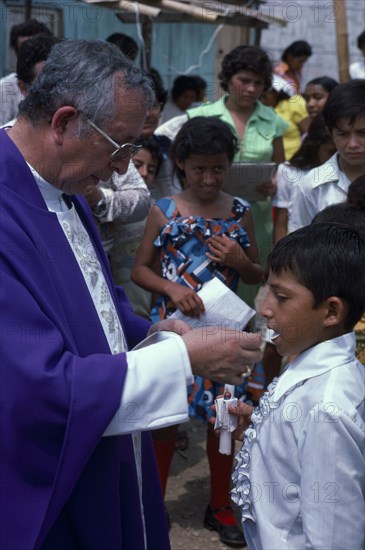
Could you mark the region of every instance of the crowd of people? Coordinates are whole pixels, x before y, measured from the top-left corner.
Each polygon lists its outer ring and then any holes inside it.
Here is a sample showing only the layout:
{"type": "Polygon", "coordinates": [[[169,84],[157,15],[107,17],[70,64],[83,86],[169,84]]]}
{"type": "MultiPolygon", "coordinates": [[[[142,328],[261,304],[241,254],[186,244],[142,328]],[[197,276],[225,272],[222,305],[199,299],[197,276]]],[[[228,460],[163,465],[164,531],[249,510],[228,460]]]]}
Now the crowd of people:
{"type": "MultiPolygon", "coordinates": [[[[365,78],[358,66],[350,68],[351,80],[340,84],[326,74],[304,83],[301,70],[312,54],[312,47],[302,39],[288,46],[276,66],[262,48],[240,44],[224,55],[218,77],[223,94],[213,102],[206,99],[207,83],[199,75],[178,75],[169,95],[157,70],[138,68],[138,43],[120,32],[101,40],[61,40],[43,24],[33,20],[11,28],[10,45],[17,54],[16,72],[1,79],[1,257],[1,359],[0,548],[168,550],[169,516],[163,501],[180,425],[192,416],[206,423],[210,492],[203,521],[226,545],[258,549],[327,548],[358,550],[364,546],[365,304],[365,78]],[[219,279],[257,312],[247,326],[204,325],[205,304],[198,292],[212,279],[219,279]],[[238,425],[231,437],[244,441],[236,457],[219,453],[219,437],[214,428],[215,402],[224,392],[224,384],[234,384],[238,406],[228,406],[238,425]],[[256,199],[248,201],[243,191],[234,196],[224,191],[233,164],[276,165],[273,177],[256,182],[256,199]],[[232,500],[241,510],[243,531],[232,506],[232,500]],[[201,318],[200,329],[189,325],[201,318]]],[[[358,38],[359,50],[364,50],[364,32],[358,38]]]]}

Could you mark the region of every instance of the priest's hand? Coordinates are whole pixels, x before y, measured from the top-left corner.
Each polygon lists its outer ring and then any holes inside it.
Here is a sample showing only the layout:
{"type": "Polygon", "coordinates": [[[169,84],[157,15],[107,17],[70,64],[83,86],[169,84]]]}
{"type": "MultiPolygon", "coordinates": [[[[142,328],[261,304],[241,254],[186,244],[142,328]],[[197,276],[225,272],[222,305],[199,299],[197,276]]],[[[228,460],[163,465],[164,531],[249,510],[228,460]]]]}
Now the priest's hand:
{"type": "Polygon", "coordinates": [[[152,334],[159,331],[167,331],[174,332],[181,336],[186,333],[192,330],[190,325],[184,321],[170,318],[170,319],[161,320],[153,324],[148,331],[148,335],[152,334]]]}
{"type": "Polygon", "coordinates": [[[237,330],[232,330],[220,327],[207,326],[184,333],[182,337],[187,349],[189,356],[193,373],[221,383],[227,383],[237,385],[242,383],[242,374],[246,374],[248,367],[252,369],[252,365],[260,360],[262,355],[260,350],[261,336],[257,334],[248,333],[237,330]]]}

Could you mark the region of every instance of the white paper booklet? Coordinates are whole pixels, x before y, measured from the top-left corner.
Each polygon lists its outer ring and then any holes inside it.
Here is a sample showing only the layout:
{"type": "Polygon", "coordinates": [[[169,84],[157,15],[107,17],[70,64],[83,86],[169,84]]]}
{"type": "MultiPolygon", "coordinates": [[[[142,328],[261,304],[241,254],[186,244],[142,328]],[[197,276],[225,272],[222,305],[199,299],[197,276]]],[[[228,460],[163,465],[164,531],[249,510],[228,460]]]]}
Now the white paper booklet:
{"type": "Polygon", "coordinates": [[[204,284],[198,293],[204,304],[206,312],[197,318],[184,315],[178,310],[172,314],[173,318],[184,320],[194,328],[198,328],[206,326],[221,326],[222,328],[243,330],[251,318],[255,315],[255,311],[251,308],[219,279],[215,277],[210,281],[204,284]]]}

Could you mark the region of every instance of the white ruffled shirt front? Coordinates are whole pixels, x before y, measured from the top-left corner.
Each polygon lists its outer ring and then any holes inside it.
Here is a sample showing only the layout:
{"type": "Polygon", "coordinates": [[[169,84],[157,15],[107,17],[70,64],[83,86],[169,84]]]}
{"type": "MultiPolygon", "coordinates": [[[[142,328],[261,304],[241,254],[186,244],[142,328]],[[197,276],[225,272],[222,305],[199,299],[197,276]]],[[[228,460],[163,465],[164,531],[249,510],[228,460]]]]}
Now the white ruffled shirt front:
{"type": "Polygon", "coordinates": [[[236,456],[237,464],[233,475],[234,487],[231,497],[241,509],[244,532],[250,550],[290,550],[294,549],[327,550],[360,550],[364,548],[365,526],[364,494],[365,488],[365,369],[355,358],[355,333],[348,333],[338,338],[318,344],[302,353],[291,363],[283,374],[270,385],[252,416],[252,425],[246,430],[244,444],[236,456]]]}

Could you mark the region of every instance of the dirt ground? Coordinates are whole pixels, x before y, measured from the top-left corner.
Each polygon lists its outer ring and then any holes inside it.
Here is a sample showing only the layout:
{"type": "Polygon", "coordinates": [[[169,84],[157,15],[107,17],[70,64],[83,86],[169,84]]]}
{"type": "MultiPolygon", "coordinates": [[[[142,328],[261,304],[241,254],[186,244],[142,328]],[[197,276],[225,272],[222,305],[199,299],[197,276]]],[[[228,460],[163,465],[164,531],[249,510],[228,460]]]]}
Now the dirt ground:
{"type": "Polygon", "coordinates": [[[230,548],[220,541],[217,532],[208,530],[203,527],[204,512],[209,500],[209,472],[205,449],[206,428],[204,424],[192,419],[180,428],[188,430],[189,445],[187,451],[175,451],[174,457],[168,482],[165,502],[169,513],[171,524],[170,537],[172,550],[219,550],[230,548]]]}

